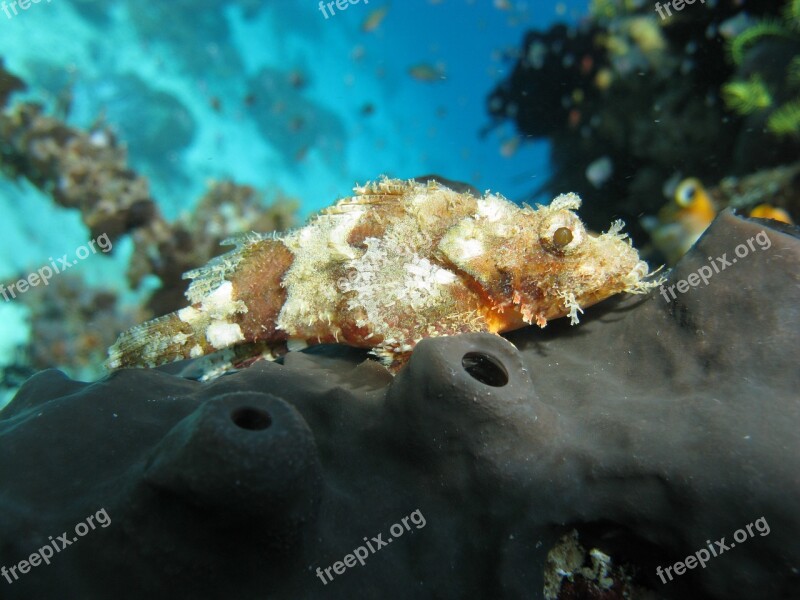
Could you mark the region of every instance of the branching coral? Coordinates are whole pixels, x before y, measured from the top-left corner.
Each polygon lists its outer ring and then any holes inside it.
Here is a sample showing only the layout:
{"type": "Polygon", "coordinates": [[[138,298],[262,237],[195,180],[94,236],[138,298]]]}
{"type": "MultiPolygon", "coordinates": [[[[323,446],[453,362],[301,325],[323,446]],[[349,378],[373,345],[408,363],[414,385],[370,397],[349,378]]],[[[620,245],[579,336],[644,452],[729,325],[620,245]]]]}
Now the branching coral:
{"type": "Polygon", "coordinates": [[[51,195],[59,205],[80,210],[84,221],[94,238],[104,233],[113,239],[158,217],[154,202],[150,195],[147,180],[139,176],[128,167],[126,152],[108,128],[97,126],[87,132],[70,127],[57,119],[43,114],[43,108],[38,104],[25,102],[0,115],[0,168],[15,178],[25,178],[42,191],[51,195]]]}

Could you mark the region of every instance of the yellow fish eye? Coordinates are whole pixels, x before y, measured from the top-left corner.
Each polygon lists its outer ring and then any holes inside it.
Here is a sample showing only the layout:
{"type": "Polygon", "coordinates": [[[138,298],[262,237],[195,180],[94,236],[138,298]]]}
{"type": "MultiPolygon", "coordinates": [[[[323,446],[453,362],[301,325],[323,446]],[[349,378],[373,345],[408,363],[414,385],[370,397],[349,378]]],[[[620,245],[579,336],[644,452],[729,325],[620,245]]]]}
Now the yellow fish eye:
{"type": "Polygon", "coordinates": [[[696,199],[699,189],[698,181],[692,178],[683,181],[676,190],[675,195],[675,202],[680,206],[685,208],[691,205],[691,203],[696,199]]]}
{"type": "Polygon", "coordinates": [[[573,239],[573,235],[571,229],[567,227],[559,227],[553,234],[553,244],[558,247],[563,247],[569,244],[573,239]]]}

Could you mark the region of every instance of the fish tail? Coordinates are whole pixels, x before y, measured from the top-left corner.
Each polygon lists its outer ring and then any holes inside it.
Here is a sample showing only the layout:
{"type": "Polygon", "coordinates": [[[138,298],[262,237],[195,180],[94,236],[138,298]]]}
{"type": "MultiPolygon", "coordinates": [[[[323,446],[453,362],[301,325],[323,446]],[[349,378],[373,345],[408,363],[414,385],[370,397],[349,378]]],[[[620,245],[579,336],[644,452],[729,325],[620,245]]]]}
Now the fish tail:
{"type": "Polygon", "coordinates": [[[202,356],[215,350],[207,340],[207,331],[211,321],[199,311],[191,307],[152,320],[134,327],[120,335],[115,344],[109,349],[106,367],[110,369],[116,369],[128,367],[152,367],[175,361],[202,356]],[[185,319],[188,311],[192,311],[193,319],[185,319]]]}
{"type": "Polygon", "coordinates": [[[279,351],[287,335],[277,329],[276,320],[286,299],[286,293],[281,284],[283,276],[292,263],[293,255],[280,240],[258,234],[248,234],[230,241],[237,244],[236,250],[219,257],[204,267],[188,272],[184,277],[192,280],[186,295],[191,303],[188,307],[152,320],[124,332],[109,350],[106,366],[110,369],[129,367],[152,367],[171,362],[210,355],[222,350],[232,350],[231,356],[238,362],[252,356],[267,357],[272,348],[279,351]]]}

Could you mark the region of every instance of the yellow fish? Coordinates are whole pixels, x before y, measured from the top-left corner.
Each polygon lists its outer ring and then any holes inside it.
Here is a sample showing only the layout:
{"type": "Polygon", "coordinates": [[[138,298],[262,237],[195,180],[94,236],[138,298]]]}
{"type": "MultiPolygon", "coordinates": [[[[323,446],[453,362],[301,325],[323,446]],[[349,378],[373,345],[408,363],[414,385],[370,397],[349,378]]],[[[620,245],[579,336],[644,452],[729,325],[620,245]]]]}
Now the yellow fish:
{"type": "Polygon", "coordinates": [[[649,232],[654,244],[664,255],[670,264],[676,263],[692,246],[702,234],[714,218],[716,214],[714,203],[703,185],[697,178],[687,178],[679,183],[674,193],[673,200],[660,210],[657,217],[645,217],[641,221],[642,226],[649,232]]]}
{"type": "Polygon", "coordinates": [[[674,196],[674,206],[672,210],[668,209],[667,214],[672,213],[672,217],[676,220],[692,220],[701,232],[711,223],[717,213],[711,198],[700,180],[694,177],[685,179],[677,186],[674,196]]]}
{"type": "Polygon", "coordinates": [[[438,81],[444,77],[444,69],[424,63],[423,64],[419,64],[409,67],[408,72],[413,78],[419,81],[430,82],[438,81]]]}
{"type": "Polygon", "coordinates": [[[792,225],[793,221],[787,211],[768,204],[759,204],[750,211],[750,217],[764,218],[771,219],[792,225]]]}
{"type": "Polygon", "coordinates": [[[372,11],[363,22],[360,29],[364,32],[370,32],[378,28],[388,13],[389,5],[385,5],[372,11]]]}
{"type": "Polygon", "coordinates": [[[281,236],[251,233],[236,240],[237,249],[184,276],[192,280],[187,293],[190,306],[124,332],[109,352],[108,367],[150,366],[223,352],[219,361],[224,367],[245,365],[259,358],[273,359],[289,351],[320,343],[338,343],[369,350],[394,372],[402,366],[420,339],[470,332],[502,333],[534,323],[543,328],[550,319],[569,316],[574,325],[584,308],[621,292],[644,293],[659,283],[646,280],[648,269],[616,221],[605,234],[591,235],[574,211],[582,204],[576,194],[561,194],[548,206],[520,207],[499,195],[459,193],[433,180],[424,183],[387,179],[355,189],[355,194],[336,203],[301,228],[281,236]]]}
{"type": "Polygon", "coordinates": [[[762,201],[769,198],[772,202],[790,205],[798,195],[797,183],[800,178],[800,163],[757,172],[742,178],[730,177],[721,180],[717,186],[709,190],[695,177],[684,179],[678,184],[672,201],[659,210],[658,217],[644,217],[641,222],[643,226],[650,234],[656,247],[664,254],[670,264],[677,262],[692,246],[707,228],[719,210],[727,206],[743,211],[754,217],[769,218],[787,223],[794,224],[787,210],[762,201]]]}

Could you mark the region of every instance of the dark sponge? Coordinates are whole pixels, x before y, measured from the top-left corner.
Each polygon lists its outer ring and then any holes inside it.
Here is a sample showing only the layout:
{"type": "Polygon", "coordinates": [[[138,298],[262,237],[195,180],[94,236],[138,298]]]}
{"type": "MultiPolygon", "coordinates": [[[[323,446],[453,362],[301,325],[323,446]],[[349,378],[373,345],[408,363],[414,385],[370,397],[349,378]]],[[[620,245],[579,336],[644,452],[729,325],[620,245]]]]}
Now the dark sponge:
{"type": "Polygon", "coordinates": [[[10,583],[0,577],[0,597],[9,599],[206,598],[541,598],[548,552],[562,535],[576,528],[584,542],[635,568],[638,583],[664,598],[781,599],[800,598],[800,373],[797,367],[800,300],[800,246],[795,231],[741,218],[726,210],[672,272],[662,291],[612,300],[588,310],[577,328],[558,320],[544,329],[528,328],[503,337],[479,334],[424,340],[395,379],[361,353],[340,347],[287,355],[283,364],[261,362],[208,384],[183,379],[164,370],[121,370],[94,384],[75,382],[52,370],[32,377],[0,416],[0,565],[9,569],[64,532],[76,540],[10,583]],[[729,550],[665,584],[655,574],[725,536],[729,550]],[[325,582],[317,575],[381,534],[386,545],[325,582]],[[111,522],[76,537],[75,525],[104,509],[111,522]],[[762,518],[770,527],[733,546],[734,533],[762,518]],[[718,267],[705,283],[668,288],[715,263],[718,267]],[[417,510],[425,518],[400,529],[392,526],[417,510]]]}

